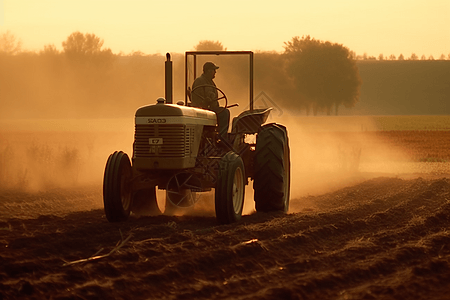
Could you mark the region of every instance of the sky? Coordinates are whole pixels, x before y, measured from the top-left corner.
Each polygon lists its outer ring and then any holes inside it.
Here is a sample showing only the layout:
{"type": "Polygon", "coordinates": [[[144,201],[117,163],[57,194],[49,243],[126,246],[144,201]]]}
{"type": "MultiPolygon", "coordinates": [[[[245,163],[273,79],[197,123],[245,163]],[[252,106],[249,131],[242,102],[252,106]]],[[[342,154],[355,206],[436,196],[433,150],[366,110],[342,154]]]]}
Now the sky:
{"type": "Polygon", "coordinates": [[[0,0],[0,34],[9,31],[21,41],[23,50],[42,50],[45,45],[52,44],[61,50],[62,44],[72,32],[93,33],[104,40],[104,47],[109,48],[114,52],[128,54],[136,50],[148,54],[180,53],[191,50],[202,40],[219,41],[229,50],[277,51],[282,53],[284,43],[295,37],[309,35],[316,39],[341,44],[360,55],[377,56],[381,53],[385,56],[402,54],[408,58],[413,52],[420,57],[432,55],[437,59],[441,54],[450,55],[450,0],[381,0],[377,1],[367,0],[317,0],[313,1],[297,0],[258,1],[248,0],[207,1],[199,0],[180,1],[122,0],[0,0]]]}

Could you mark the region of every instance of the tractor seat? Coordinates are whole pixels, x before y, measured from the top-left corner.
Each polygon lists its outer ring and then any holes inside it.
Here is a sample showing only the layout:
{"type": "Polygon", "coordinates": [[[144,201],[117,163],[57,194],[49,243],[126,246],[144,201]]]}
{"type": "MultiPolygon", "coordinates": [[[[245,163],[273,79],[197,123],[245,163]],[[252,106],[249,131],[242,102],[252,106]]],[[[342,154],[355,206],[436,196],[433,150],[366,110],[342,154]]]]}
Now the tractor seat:
{"type": "Polygon", "coordinates": [[[232,133],[236,133],[253,134],[259,132],[261,125],[265,123],[270,113],[273,108],[269,106],[269,108],[258,109],[243,111],[238,117],[233,118],[232,125],[232,133]]]}

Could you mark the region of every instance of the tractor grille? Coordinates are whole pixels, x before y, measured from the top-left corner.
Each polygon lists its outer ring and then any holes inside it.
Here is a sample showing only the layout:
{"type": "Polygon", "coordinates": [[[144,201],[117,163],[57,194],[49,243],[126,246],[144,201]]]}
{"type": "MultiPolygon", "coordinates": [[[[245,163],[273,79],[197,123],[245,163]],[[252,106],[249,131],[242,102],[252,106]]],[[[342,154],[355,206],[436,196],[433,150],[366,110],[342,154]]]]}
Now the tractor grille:
{"type": "Polygon", "coordinates": [[[194,129],[192,125],[176,124],[135,124],[135,134],[134,153],[135,157],[160,157],[164,158],[177,157],[177,158],[190,156],[194,135],[194,129]]]}

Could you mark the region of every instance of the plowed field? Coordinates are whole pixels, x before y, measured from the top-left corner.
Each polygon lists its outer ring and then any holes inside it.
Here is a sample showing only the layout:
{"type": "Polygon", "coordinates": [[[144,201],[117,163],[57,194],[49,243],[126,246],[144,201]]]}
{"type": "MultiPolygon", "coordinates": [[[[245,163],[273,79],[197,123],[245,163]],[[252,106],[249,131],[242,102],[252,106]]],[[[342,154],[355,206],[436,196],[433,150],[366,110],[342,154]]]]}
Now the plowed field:
{"type": "Polygon", "coordinates": [[[34,299],[447,299],[450,291],[450,179],[439,177],[407,179],[382,177],[372,179],[322,195],[292,199],[290,215],[252,213],[245,216],[235,225],[218,225],[213,216],[189,216],[134,218],[125,223],[108,223],[101,208],[101,188],[96,186],[73,190],[57,190],[35,193],[10,192],[2,194],[0,200],[0,294],[3,299],[29,298],[34,299]]]}
{"type": "Polygon", "coordinates": [[[0,133],[0,299],[428,299],[450,299],[450,160],[448,130],[437,131],[313,132],[302,131],[294,125],[288,126],[291,133],[291,204],[289,214],[255,213],[251,185],[248,189],[243,218],[233,225],[218,225],[208,198],[191,213],[181,216],[132,217],[125,223],[108,223],[103,212],[101,177],[107,157],[112,151],[122,149],[129,153],[132,142],[132,127],[125,132],[87,132],[53,131],[29,132],[13,131],[0,133]]]}

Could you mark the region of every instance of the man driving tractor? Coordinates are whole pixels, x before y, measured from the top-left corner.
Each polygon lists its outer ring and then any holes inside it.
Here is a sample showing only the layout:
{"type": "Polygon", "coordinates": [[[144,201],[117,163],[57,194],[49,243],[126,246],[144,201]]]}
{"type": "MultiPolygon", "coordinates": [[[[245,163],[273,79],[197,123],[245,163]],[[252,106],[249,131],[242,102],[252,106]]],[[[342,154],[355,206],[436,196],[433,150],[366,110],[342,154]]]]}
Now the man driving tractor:
{"type": "Polygon", "coordinates": [[[215,84],[213,80],[215,77],[216,71],[219,67],[212,62],[206,62],[203,66],[203,74],[194,80],[192,87],[192,91],[194,91],[191,96],[192,106],[207,109],[215,112],[218,118],[219,132],[221,139],[226,139],[227,134],[228,130],[230,117],[230,113],[228,109],[224,107],[220,107],[218,101],[218,91],[215,84]]]}

